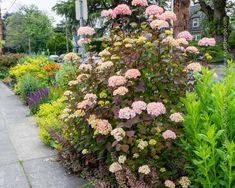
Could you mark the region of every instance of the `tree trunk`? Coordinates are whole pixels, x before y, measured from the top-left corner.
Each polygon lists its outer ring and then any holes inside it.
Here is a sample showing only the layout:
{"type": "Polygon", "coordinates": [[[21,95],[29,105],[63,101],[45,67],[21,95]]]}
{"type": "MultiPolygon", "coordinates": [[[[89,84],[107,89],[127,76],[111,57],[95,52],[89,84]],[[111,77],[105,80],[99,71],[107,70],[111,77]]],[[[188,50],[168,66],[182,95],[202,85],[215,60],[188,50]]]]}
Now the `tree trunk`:
{"type": "Polygon", "coordinates": [[[174,35],[176,35],[180,32],[186,30],[188,30],[189,22],[189,16],[190,18],[189,12],[190,4],[190,0],[174,0],[174,11],[177,17],[177,21],[174,22],[174,35]]]}

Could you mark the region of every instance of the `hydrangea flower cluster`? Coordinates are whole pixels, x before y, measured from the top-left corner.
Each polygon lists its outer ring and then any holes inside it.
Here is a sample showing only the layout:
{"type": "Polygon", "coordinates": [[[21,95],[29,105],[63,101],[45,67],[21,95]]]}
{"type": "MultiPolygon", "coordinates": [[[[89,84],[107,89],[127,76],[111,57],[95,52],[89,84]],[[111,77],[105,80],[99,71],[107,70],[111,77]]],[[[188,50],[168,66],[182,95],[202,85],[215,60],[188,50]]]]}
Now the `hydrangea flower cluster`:
{"type": "Polygon", "coordinates": [[[157,16],[159,18],[157,19],[166,20],[171,20],[176,21],[177,19],[176,14],[174,12],[170,11],[165,11],[165,12],[157,16]]]}
{"type": "Polygon", "coordinates": [[[134,103],[133,101],[131,108],[132,106],[132,108],[135,112],[137,114],[141,114],[145,109],[146,111],[147,105],[144,101],[135,101],[134,103]]]}
{"type": "Polygon", "coordinates": [[[86,64],[84,63],[79,66],[79,70],[84,71],[84,72],[91,71],[92,70],[92,66],[90,64],[86,64]]]}
{"type": "Polygon", "coordinates": [[[176,139],[176,135],[173,131],[169,130],[166,130],[165,133],[164,131],[162,135],[165,140],[170,139],[176,139]]]}
{"type": "Polygon", "coordinates": [[[201,46],[206,46],[204,47],[211,46],[215,46],[216,44],[216,42],[214,38],[210,38],[204,37],[206,38],[202,38],[202,39],[198,41],[198,45],[201,46]]]}
{"type": "Polygon", "coordinates": [[[151,22],[150,25],[150,26],[152,29],[156,29],[169,28],[169,23],[167,21],[161,20],[155,20],[151,22]]]}
{"type": "Polygon", "coordinates": [[[192,63],[186,66],[188,67],[185,68],[185,72],[186,71],[201,72],[202,68],[201,64],[196,62],[197,63],[192,63]]]}
{"type": "Polygon", "coordinates": [[[174,182],[170,180],[166,180],[164,183],[165,186],[169,188],[175,188],[175,186],[176,186],[174,182]]]}
{"type": "Polygon", "coordinates": [[[186,52],[194,54],[199,54],[199,52],[198,48],[197,48],[194,46],[189,46],[186,48],[186,52]]]}
{"type": "Polygon", "coordinates": [[[115,140],[119,141],[123,140],[123,139],[126,135],[125,131],[121,128],[116,128],[111,131],[111,135],[115,138],[115,140]]]}
{"type": "Polygon", "coordinates": [[[120,157],[119,155],[118,161],[120,164],[124,164],[126,160],[126,156],[122,155],[120,157]]]}
{"type": "Polygon", "coordinates": [[[116,17],[116,14],[114,10],[110,9],[108,10],[104,10],[101,12],[101,16],[104,17],[109,17],[113,19],[117,18],[116,17]]]}
{"type": "Polygon", "coordinates": [[[177,36],[177,38],[183,38],[187,40],[187,41],[191,41],[193,38],[194,37],[190,34],[191,33],[187,31],[184,31],[180,32],[177,36]]]}
{"type": "Polygon", "coordinates": [[[148,146],[148,142],[143,140],[140,140],[140,141],[137,147],[142,150],[143,150],[148,146]]]}
{"type": "Polygon", "coordinates": [[[146,8],[146,15],[148,16],[152,16],[150,15],[156,16],[161,14],[165,11],[164,10],[163,8],[156,5],[150,5],[150,6],[146,8]]]}
{"type": "Polygon", "coordinates": [[[174,113],[173,115],[172,113],[170,117],[171,121],[178,123],[185,121],[184,120],[184,119],[180,113],[174,113]]]}
{"type": "Polygon", "coordinates": [[[182,187],[183,188],[188,188],[189,187],[191,183],[188,177],[184,176],[180,178],[179,183],[182,187]]]}
{"type": "Polygon", "coordinates": [[[148,6],[148,4],[147,0],[132,0],[132,5],[135,6],[140,6],[144,7],[148,6]]]}
{"type": "Polygon", "coordinates": [[[117,162],[115,162],[111,164],[109,168],[109,171],[113,173],[115,173],[122,170],[122,166],[117,162]]]}
{"type": "Polygon", "coordinates": [[[135,79],[141,76],[141,74],[139,70],[137,69],[130,69],[126,71],[125,76],[127,79],[135,79]]]}
{"type": "Polygon", "coordinates": [[[123,108],[119,110],[119,118],[122,119],[126,119],[126,120],[134,118],[136,115],[135,111],[128,107],[124,107],[126,108],[123,108]]]}
{"type": "Polygon", "coordinates": [[[151,171],[148,165],[144,165],[140,167],[139,166],[138,172],[146,175],[150,173],[151,171]]]}
{"type": "Polygon", "coordinates": [[[153,116],[157,117],[161,115],[166,113],[166,109],[164,105],[160,102],[151,102],[153,103],[149,103],[147,106],[147,110],[148,114],[153,116]]]}
{"type": "Polygon", "coordinates": [[[122,86],[120,87],[119,87],[115,90],[113,92],[113,96],[117,96],[118,95],[122,96],[126,95],[129,91],[126,87],[122,86]]]}
{"type": "Polygon", "coordinates": [[[116,87],[125,85],[127,81],[125,77],[121,76],[113,76],[109,78],[108,82],[108,86],[111,87],[116,87]]]}
{"type": "Polygon", "coordinates": [[[114,7],[114,13],[117,15],[131,15],[132,13],[132,12],[128,5],[124,4],[122,4],[118,5],[115,9],[114,7]]]}
{"type": "Polygon", "coordinates": [[[77,32],[79,36],[80,35],[87,35],[91,36],[95,34],[95,32],[94,28],[87,26],[83,27],[80,27],[77,32]]]}

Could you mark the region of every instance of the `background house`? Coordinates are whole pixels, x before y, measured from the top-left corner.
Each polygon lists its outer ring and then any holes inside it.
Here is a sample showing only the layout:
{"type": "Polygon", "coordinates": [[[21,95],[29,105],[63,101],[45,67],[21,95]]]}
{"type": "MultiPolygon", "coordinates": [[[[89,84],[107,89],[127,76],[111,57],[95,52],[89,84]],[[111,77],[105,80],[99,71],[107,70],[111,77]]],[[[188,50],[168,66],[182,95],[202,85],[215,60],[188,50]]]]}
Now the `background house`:
{"type": "Polygon", "coordinates": [[[203,27],[202,28],[202,23],[206,16],[205,15],[202,11],[199,10],[201,9],[200,5],[191,5],[190,8],[190,13],[189,26],[189,30],[192,35],[193,35],[195,40],[199,40],[201,38],[203,27]]]}

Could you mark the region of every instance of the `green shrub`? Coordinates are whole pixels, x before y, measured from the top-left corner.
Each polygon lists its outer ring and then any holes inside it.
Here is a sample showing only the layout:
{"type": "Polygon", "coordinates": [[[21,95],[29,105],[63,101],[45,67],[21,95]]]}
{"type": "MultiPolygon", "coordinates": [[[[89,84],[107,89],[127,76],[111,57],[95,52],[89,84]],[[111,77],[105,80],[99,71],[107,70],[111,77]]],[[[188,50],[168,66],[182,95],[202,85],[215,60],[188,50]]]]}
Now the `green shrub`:
{"type": "Polygon", "coordinates": [[[1,55],[0,58],[0,79],[2,79],[8,76],[10,74],[8,73],[10,68],[16,65],[18,60],[24,55],[21,54],[8,54],[4,55],[1,55]]]}
{"type": "Polygon", "coordinates": [[[189,169],[191,176],[192,184],[196,187],[206,187],[210,188],[215,187],[221,187],[232,188],[235,184],[235,126],[234,128],[235,117],[235,67],[230,61],[229,67],[226,71],[224,79],[220,81],[213,81],[213,71],[203,70],[203,75],[197,75],[197,83],[195,92],[187,94],[187,98],[183,99],[186,109],[185,121],[184,122],[185,132],[183,146],[187,152],[186,154],[190,162],[189,169]]]}
{"type": "Polygon", "coordinates": [[[57,73],[56,76],[56,82],[59,87],[62,88],[66,90],[68,87],[68,83],[76,74],[76,68],[75,66],[71,64],[66,63],[62,65],[60,69],[57,73]]]}
{"type": "Polygon", "coordinates": [[[44,143],[54,148],[58,148],[59,146],[57,142],[51,136],[51,131],[55,131],[61,135],[61,125],[59,119],[59,117],[64,108],[63,100],[65,99],[61,98],[51,103],[46,103],[41,105],[40,108],[40,109],[36,116],[36,121],[39,127],[39,135],[43,142],[44,143]]]}
{"type": "Polygon", "coordinates": [[[32,74],[28,73],[26,74],[20,78],[18,83],[17,84],[15,89],[16,93],[20,95],[25,102],[27,98],[27,97],[30,92],[34,92],[39,90],[41,88],[41,84],[40,83],[32,74]]]}

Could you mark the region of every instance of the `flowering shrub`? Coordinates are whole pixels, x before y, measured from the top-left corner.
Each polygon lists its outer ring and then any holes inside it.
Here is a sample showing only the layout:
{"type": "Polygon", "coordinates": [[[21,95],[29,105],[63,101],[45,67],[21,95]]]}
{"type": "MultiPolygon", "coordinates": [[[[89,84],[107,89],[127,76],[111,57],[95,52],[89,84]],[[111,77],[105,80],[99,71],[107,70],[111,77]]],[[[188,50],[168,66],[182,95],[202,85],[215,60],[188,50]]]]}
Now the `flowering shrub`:
{"type": "MultiPolygon", "coordinates": [[[[176,20],[175,14],[169,11],[165,11],[160,7],[153,5],[146,8],[146,14],[151,17],[141,23],[127,24],[121,20],[128,21],[128,17],[134,10],[122,3],[113,10],[119,26],[114,25],[109,38],[102,44],[105,48],[99,55],[99,59],[90,57],[90,64],[80,64],[78,76],[69,82],[70,89],[64,93],[66,99],[66,107],[61,117],[64,123],[63,130],[64,137],[73,145],[81,159],[80,170],[84,167],[103,168],[107,165],[110,172],[115,176],[117,183],[120,187],[149,187],[179,184],[185,180],[184,162],[180,148],[176,145],[181,134],[183,118],[181,114],[182,106],[180,102],[180,97],[184,96],[187,90],[188,81],[193,72],[200,71],[201,65],[191,61],[187,56],[196,57],[199,51],[195,46],[188,46],[187,40],[191,40],[190,34],[185,32],[182,38],[174,39],[170,30],[167,29],[171,27],[170,20],[176,20]]],[[[132,3],[134,7],[139,6],[146,6],[145,1],[134,1],[132,3]]],[[[111,10],[103,12],[102,16],[112,17],[111,10]]]]}
{"type": "Polygon", "coordinates": [[[35,114],[38,110],[40,103],[41,103],[46,100],[49,94],[49,89],[47,88],[43,88],[39,90],[34,92],[30,92],[27,97],[27,104],[28,104],[31,111],[31,113],[35,114]]]}
{"type": "Polygon", "coordinates": [[[39,127],[39,135],[43,142],[44,143],[54,148],[59,148],[59,146],[58,142],[51,136],[56,133],[58,134],[60,133],[61,135],[61,124],[58,117],[60,116],[64,108],[64,106],[63,102],[64,98],[63,97],[51,103],[46,103],[41,105],[39,110],[37,114],[36,115],[36,120],[37,124],[39,127]]]}

